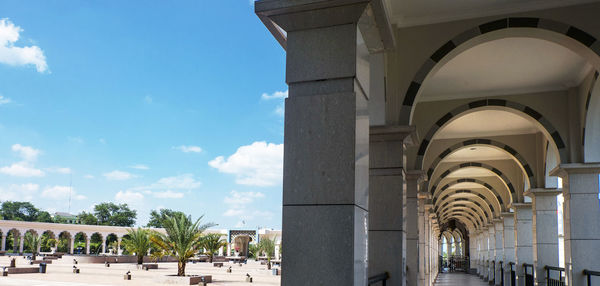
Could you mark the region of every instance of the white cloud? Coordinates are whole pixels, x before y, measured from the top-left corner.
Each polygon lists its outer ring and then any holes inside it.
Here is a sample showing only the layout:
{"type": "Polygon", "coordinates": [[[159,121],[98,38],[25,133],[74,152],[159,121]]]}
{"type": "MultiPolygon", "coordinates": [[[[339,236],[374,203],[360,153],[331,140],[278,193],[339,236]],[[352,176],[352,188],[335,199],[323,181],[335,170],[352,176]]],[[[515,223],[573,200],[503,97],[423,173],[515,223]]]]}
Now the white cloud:
{"type": "Polygon", "coordinates": [[[264,194],[259,192],[240,192],[232,190],[228,196],[224,198],[224,202],[228,207],[223,216],[233,217],[231,216],[241,216],[248,217],[249,213],[247,209],[247,205],[251,204],[255,199],[264,198],[264,194]]]}
{"type": "Polygon", "coordinates": [[[14,66],[35,65],[37,71],[41,73],[45,72],[48,68],[45,55],[41,48],[34,45],[30,46],[18,47],[13,45],[20,39],[20,34],[23,30],[19,26],[15,26],[11,21],[5,18],[6,19],[0,19],[0,62],[9,65],[14,66]]]}
{"type": "Polygon", "coordinates": [[[288,97],[288,90],[284,91],[277,91],[271,94],[265,93],[262,94],[261,97],[264,100],[278,99],[282,99],[288,97]]]}
{"type": "Polygon", "coordinates": [[[41,177],[45,175],[43,171],[35,168],[26,162],[19,162],[11,165],[0,168],[0,173],[12,176],[21,177],[41,177]]]}
{"type": "Polygon", "coordinates": [[[130,168],[141,170],[148,170],[149,168],[149,167],[143,164],[138,164],[130,166],[130,168]]]}
{"type": "Polygon", "coordinates": [[[282,117],[284,117],[285,111],[284,104],[282,103],[280,104],[275,108],[274,113],[282,117]]]}
{"type": "Polygon", "coordinates": [[[183,174],[181,175],[161,178],[155,183],[150,186],[151,189],[183,189],[187,190],[199,188],[202,183],[196,180],[192,174],[183,174]]]}
{"type": "Polygon", "coordinates": [[[130,173],[122,171],[116,170],[114,170],[114,171],[103,174],[103,176],[107,178],[109,180],[128,180],[136,177],[136,176],[130,173]]]}
{"type": "Polygon", "coordinates": [[[93,179],[94,177],[94,176],[90,174],[88,174],[84,175],[84,178],[87,179],[93,179]]]}
{"type": "Polygon", "coordinates": [[[264,142],[255,142],[249,145],[239,147],[236,152],[227,158],[220,156],[209,162],[210,166],[217,169],[222,173],[233,174],[236,176],[236,183],[243,185],[262,186],[273,186],[282,183],[283,165],[283,144],[278,144],[268,143],[264,142]]]}
{"type": "Polygon", "coordinates": [[[176,192],[169,190],[161,192],[153,192],[152,194],[155,198],[170,199],[176,199],[183,198],[184,196],[184,194],[180,192],[176,192]]]}
{"type": "Polygon", "coordinates": [[[17,152],[25,161],[35,161],[41,152],[39,149],[36,149],[29,146],[24,146],[20,144],[13,144],[11,148],[13,152],[17,152]]]}
{"type": "Polygon", "coordinates": [[[68,186],[58,186],[48,187],[44,189],[41,195],[44,199],[45,198],[56,200],[61,200],[68,199],[70,195],[72,197],[70,198],[77,200],[81,200],[86,199],[86,197],[82,195],[77,194],[75,190],[68,186]]]}
{"type": "Polygon", "coordinates": [[[5,96],[0,95],[0,105],[7,104],[12,102],[12,100],[8,98],[3,97],[5,96]]]}
{"type": "Polygon", "coordinates": [[[120,203],[126,203],[132,205],[138,204],[144,199],[144,195],[141,193],[128,190],[126,191],[119,191],[115,196],[115,201],[116,201],[120,203]]]}
{"type": "Polygon", "coordinates": [[[25,184],[13,184],[6,187],[0,187],[0,197],[3,201],[6,200],[31,201],[36,197],[36,196],[39,189],[39,185],[31,183],[27,183],[25,184]]]}
{"type": "Polygon", "coordinates": [[[202,152],[202,148],[198,146],[196,146],[188,145],[190,146],[182,145],[181,146],[173,147],[173,149],[176,149],[181,151],[185,153],[198,153],[202,152]]]}
{"type": "Polygon", "coordinates": [[[50,168],[45,169],[49,172],[51,172],[61,174],[71,174],[72,170],[70,168],[66,167],[54,167],[50,168]]]}
{"type": "Polygon", "coordinates": [[[144,102],[148,104],[152,104],[153,103],[153,99],[152,97],[147,95],[147,96],[144,97],[144,102]]]}

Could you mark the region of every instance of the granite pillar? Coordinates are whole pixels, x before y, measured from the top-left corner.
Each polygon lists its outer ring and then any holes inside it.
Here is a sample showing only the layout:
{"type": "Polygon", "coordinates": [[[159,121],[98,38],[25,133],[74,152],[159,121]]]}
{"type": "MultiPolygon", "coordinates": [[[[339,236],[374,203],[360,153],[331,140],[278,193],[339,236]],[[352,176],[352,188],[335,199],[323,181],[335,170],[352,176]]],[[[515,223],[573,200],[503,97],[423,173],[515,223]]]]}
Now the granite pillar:
{"type": "Polygon", "coordinates": [[[117,255],[122,255],[123,252],[121,248],[122,237],[117,237],[117,255]]]}
{"type": "Polygon", "coordinates": [[[505,269],[504,273],[504,277],[505,285],[510,281],[510,268],[509,263],[515,263],[515,256],[514,245],[515,241],[514,220],[514,213],[506,212],[502,213],[503,227],[503,260],[505,269]]]}
{"type": "Polygon", "coordinates": [[[531,203],[515,203],[511,205],[514,209],[515,230],[514,232],[515,242],[515,264],[517,280],[517,285],[521,286],[525,285],[525,269],[523,266],[524,263],[533,264],[533,238],[532,221],[533,217],[532,212],[532,207],[531,203]]]}
{"type": "Polygon", "coordinates": [[[368,275],[372,276],[386,272],[390,274],[388,285],[406,286],[404,252],[406,240],[406,232],[404,223],[404,205],[407,187],[405,178],[404,161],[404,153],[405,145],[412,143],[412,134],[415,128],[407,126],[370,126],[369,162],[369,206],[374,206],[369,213],[369,242],[368,246],[369,258],[368,275]]]}
{"type": "Polygon", "coordinates": [[[286,258],[282,265],[282,285],[365,285],[368,277],[369,183],[369,122],[368,105],[370,77],[368,39],[359,26],[359,21],[371,2],[364,0],[342,5],[329,1],[258,1],[255,6],[257,14],[268,17],[287,33],[286,80],[289,86],[289,95],[285,103],[285,113],[283,189],[283,232],[285,236],[283,248],[286,258]]]}
{"type": "Polygon", "coordinates": [[[102,252],[103,254],[106,253],[106,239],[104,236],[102,239],[102,252]]]}
{"type": "Polygon", "coordinates": [[[418,218],[418,230],[419,248],[418,246],[419,253],[418,257],[419,269],[418,275],[419,277],[418,286],[427,286],[426,281],[425,275],[426,261],[425,257],[426,255],[425,232],[425,225],[426,221],[425,214],[425,203],[427,196],[428,198],[428,193],[419,193],[418,218]]]}
{"type": "Polygon", "coordinates": [[[74,236],[71,236],[70,239],[69,254],[72,254],[70,255],[74,254],[74,236]]]}
{"type": "Polygon", "coordinates": [[[0,250],[0,251],[4,251],[6,250],[5,246],[6,248],[6,241],[7,233],[2,233],[1,243],[0,250]]]}
{"type": "Polygon", "coordinates": [[[496,250],[495,245],[496,247],[495,238],[495,225],[496,224],[492,223],[488,226],[488,280],[489,284],[493,285],[495,281],[495,264],[496,250]]]}
{"type": "Polygon", "coordinates": [[[495,270],[495,278],[494,285],[501,285],[502,279],[502,274],[501,269],[500,262],[503,262],[503,255],[504,250],[503,245],[503,219],[494,219],[495,231],[495,260],[496,262],[494,272],[495,270]]]}
{"type": "Polygon", "coordinates": [[[584,164],[574,163],[572,164],[562,164],[556,169],[551,172],[552,176],[560,176],[563,180],[564,212],[564,248],[566,284],[570,286],[582,286],[587,285],[586,276],[582,273],[584,269],[600,271],[600,219],[600,204],[598,196],[599,185],[598,176],[600,172],[600,164],[584,164]]]}
{"type": "Polygon", "coordinates": [[[419,207],[418,192],[420,180],[423,178],[424,172],[411,170],[406,173],[406,198],[403,211],[405,220],[406,240],[406,248],[403,252],[403,258],[406,262],[406,286],[417,286],[419,279],[419,207]]]}
{"type": "Polygon", "coordinates": [[[533,261],[535,271],[534,278],[538,285],[546,285],[546,273],[544,265],[559,267],[558,225],[557,208],[557,196],[562,191],[555,189],[532,189],[524,194],[532,198],[532,221],[533,237],[532,241],[533,261]]]}

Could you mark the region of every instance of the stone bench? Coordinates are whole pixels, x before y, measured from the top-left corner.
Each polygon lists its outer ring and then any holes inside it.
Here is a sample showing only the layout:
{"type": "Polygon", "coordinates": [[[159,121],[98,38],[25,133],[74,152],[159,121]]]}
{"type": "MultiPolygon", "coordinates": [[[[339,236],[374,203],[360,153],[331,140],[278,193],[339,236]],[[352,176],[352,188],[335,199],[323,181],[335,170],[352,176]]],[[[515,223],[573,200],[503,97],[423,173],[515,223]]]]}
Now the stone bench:
{"type": "Polygon", "coordinates": [[[143,270],[156,269],[158,269],[158,264],[143,264],[142,267],[143,270]]]}
{"type": "Polygon", "coordinates": [[[215,262],[214,264],[213,262],[213,267],[223,267],[223,263],[221,262],[215,262]]]}
{"type": "Polygon", "coordinates": [[[45,260],[49,260],[48,261],[54,260],[58,260],[60,258],[53,256],[47,256],[42,258],[45,260]]]}
{"type": "Polygon", "coordinates": [[[190,285],[195,285],[201,283],[201,282],[212,283],[212,275],[202,275],[200,276],[194,276],[190,277],[190,285]]]}
{"type": "Polygon", "coordinates": [[[38,273],[40,272],[39,267],[10,267],[12,268],[7,268],[8,275],[9,274],[23,274],[34,273],[38,273]]]}

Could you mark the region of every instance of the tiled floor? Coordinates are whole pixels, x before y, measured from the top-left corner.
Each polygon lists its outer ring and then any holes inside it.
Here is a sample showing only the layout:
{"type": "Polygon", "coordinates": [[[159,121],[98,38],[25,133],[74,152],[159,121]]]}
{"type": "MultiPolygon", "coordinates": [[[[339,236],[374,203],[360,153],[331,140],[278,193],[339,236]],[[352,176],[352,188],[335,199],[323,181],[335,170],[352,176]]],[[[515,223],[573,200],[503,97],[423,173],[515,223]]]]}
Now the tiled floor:
{"type": "Polygon", "coordinates": [[[481,279],[475,275],[463,273],[442,273],[439,274],[435,284],[435,286],[452,286],[456,285],[465,286],[489,286],[489,284],[481,279]]]}

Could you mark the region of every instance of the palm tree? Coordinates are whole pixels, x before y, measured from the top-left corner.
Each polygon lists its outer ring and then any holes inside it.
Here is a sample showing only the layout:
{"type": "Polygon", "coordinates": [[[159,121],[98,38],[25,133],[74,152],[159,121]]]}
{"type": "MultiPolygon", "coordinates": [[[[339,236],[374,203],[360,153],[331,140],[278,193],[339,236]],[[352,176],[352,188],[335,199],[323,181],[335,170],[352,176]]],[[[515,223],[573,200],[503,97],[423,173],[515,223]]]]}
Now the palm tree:
{"type": "Polygon", "coordinates": [[[259,251],[265,253],[266,257],[267,255],[268,265],[269,269],[270,269],[271,263],[271,259],[275,252],[275,243],[276,237],[272,238],[274,239],[263,238],[259,241],[258,246],[259,251]]]}
{"type": "Polygon", "coordinates": [[[201,225],[200,222],[203,217],[198,218],[195,223],[192,221],[191,216],[186,216],[183,214],[176,214],[171,217],[166,217],[162,224],[167,234],[155,232],[151,233],[150,240],[154,243],[168,254],[177,257],[178,261],[178,269],[177,276],[185,276],[185,268],[187,260],[195,255],[200,247],[202,231],[216,224],[210,223],[201,225]]]}
{"type": "Polygon", "coordinates": [[[139,227],[136,229],[131,228],[128,232],[128,236],[124,237],[122,241],[124,248],[130,253],[135,253],[137,257],[137,264],[143,264],[143,259],[146,254],[151,247],[150,234],[149,230],[139,227]]]}
{"type": "Polygon", "coordinates": [[[32,232],[27,232],[25,235],[24,241],[26,245],[28,245],[32,253],[32,260],[35,260],[37,254],[38,248],[41,244],[41,240],[38,236],[31,233],[32,232]]]}
{"type": "Polygon", "coordinates": [[[201,240],[201,246],[206,251],[203,253],[209,256],[209,262],[212,263],[213,261],[214,255],[218,252],[220,248],[226,246],[227,243],[223,240],[220,234],[216,234],[212,233],[214,234],[208,234],[202,237],[201,240]]]}

